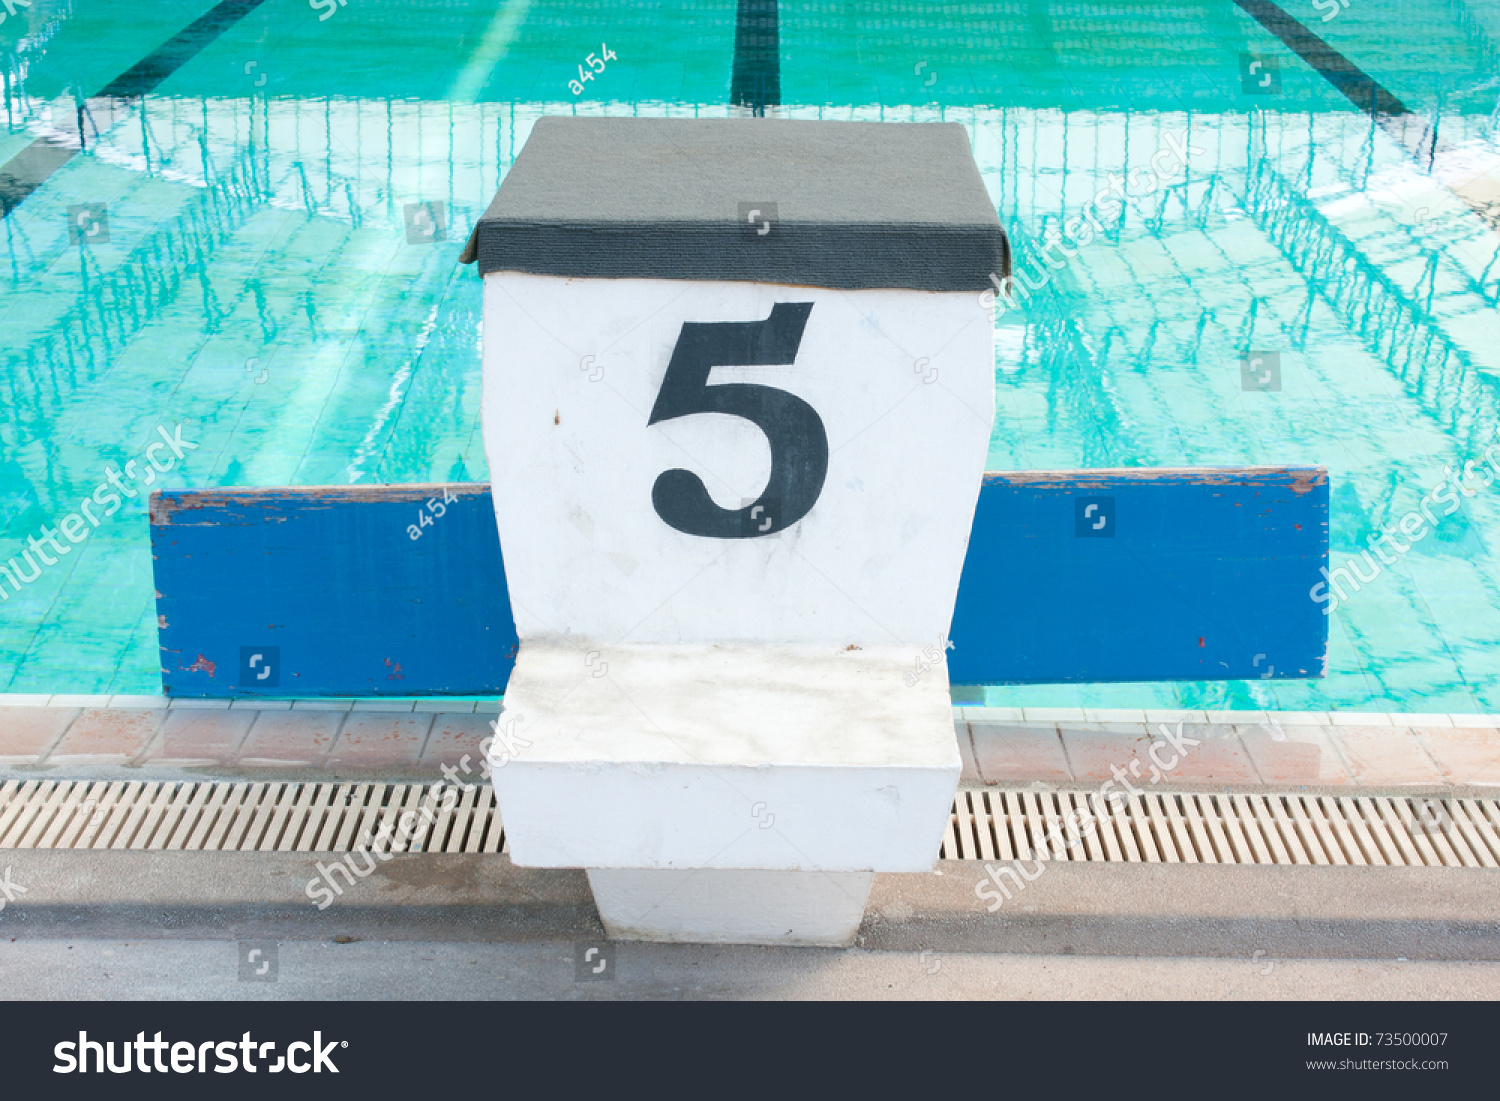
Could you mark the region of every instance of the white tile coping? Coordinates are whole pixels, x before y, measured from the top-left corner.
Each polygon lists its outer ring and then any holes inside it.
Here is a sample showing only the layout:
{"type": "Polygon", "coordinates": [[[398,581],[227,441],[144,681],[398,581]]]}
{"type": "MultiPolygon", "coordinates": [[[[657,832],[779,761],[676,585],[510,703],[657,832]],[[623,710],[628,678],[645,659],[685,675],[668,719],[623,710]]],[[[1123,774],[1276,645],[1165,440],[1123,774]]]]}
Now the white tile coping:
{"type": "Polygon", "coordinates": [[[1454,726],[1461,728],[1495,728],[1500,727],[1500,715],[1460,714],[1452,714],[1450,717],[1454,726]]]}
{"type": "Polygon", "coordinates": [[[959,711],[961,721],[981,723],[1013,722],[1018,723],[1024,721],[1023,708],[995,708],[966,706],[954,709],[959,711]]]}
{"type": "MultiPolygon", "coordinates": [[[[1062,708],[1027,708],[958,706],[953,709],[957,720],[975,723],[1138,723],[1177,722],[1251,725],[1270,722],[1286,726],[1500,729],[1500,714],[1345,711],[1182,710],[1062,708]]],[[[235,699],[116,694],[0,694],[0,707],[32,707],[120,709],[241,710],[285,710],[497,714],[501,707],[498,699],[419,697],[299,699],[235,699]]]]}
{"type": "Polygon", "coordinates": [[[1146,719],[1144,710],[1127,710],[1097,709],[1085,708],[1084,713],[1087,721],[1093,723],[1144,723],[1146,719]]]}
{"type": "Polygon", "coordinates": [[[60,695],[53,695],[49,700],[47,706],[56,707],[81,708],[96,708],[109,706],[109,701],[114,697],[107,695],[60,695]]]}
{"type": "Polygon", "coordinates": [[[1087,721],[1085,710],[1081,708],[1023,708],[1025,722],[1083,722],[1087,721]]]}
{"type": "Polygon", "coordinates": [[[1328,712],[1309,712],[1287,711],[1273,713],[1276,721],[1280,726],[1333,726],[1328,712]]]}
{"type": "Polygon", "coordinates": [[[1163,722],[1208,723],[1208,712],[1201,710],[1157,710],[1147,709],[1145,713],[1145,721],[1149,724],[1163,722]]]}
{"type": "Polygon", "coordinates": [[[1468,718],[1488,720],[1493,719],[1500,725],[1500,716],[1456,716],[1439,713],[1390,713],[1389,716],[1395,726],[1422,728],[1451,728],[1456,725],[1455,718],[1468,718]]]}
{"type": "Polygon", "coordinates": [[[1361,711],[1314,712],[1247,710],[1161,710],[1053,708],[964,707],[955,707],[959,720],[972,723],[1143,723],[1176,722],[1242,725],[1276,724],[1282,726],[1429,728],[1500,728],[1500,714],[1416,713],[1361,711]]]}
{"type": "Polygon", "coordinates": [[[1389,714],[1381,712],[1349,712],[1337,711],[1328,713],[1332,726],[1343,727],[1395,726],[1389,714]]]}

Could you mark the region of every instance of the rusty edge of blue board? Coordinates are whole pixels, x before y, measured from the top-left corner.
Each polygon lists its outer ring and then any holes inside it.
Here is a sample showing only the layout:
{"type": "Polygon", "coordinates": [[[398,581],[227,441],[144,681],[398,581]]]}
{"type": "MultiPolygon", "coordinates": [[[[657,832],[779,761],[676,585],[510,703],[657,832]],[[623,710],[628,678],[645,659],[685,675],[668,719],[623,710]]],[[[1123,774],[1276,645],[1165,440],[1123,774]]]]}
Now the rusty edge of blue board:
{"type": "MultiPolygon", "coordinates": [[[[980,684],[1305,678],[1326,673],[1327,618],[1312,593],[1327,563],[1329,490],[1326,469],[1306,466],[986,473],[980,493],[947,653],[952,684],[980,684]],[[1082,529],[1080,498],[1103,499],[1082,529]],[[1092,530],[1106,509],[1115,534],[1106,537],[1092,530]]],[[[487,484],[161,491],[151,497],[151,524],[164,688],[173,697],[501,695],[518,647],[487,484]]]]}

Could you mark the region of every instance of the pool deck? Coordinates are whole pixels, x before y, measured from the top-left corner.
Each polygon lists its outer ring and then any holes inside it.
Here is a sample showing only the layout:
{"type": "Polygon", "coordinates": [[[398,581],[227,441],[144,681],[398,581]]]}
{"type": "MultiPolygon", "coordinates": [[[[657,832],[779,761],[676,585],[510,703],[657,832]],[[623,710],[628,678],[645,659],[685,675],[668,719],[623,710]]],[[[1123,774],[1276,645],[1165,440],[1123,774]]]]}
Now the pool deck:
{"type": "MultiPolygon", "coordinates": [[[[1500,715],[1361,712],[1149,711],[954,707],[955,733],[964,765],[963,782],[972,785],[1098,785],[1119,774],[1137,786],[1235,790],[1304,788],[1463,791],[1492,795],[1500,785],[1500,715]]],[[[436,781],[445,765],[481,767],[481,745],[500,706],[498,700],[204,700],[141,696],[8,696],[0,696],[0,778],[51,776],[148,779],[264,776],[279,779],[360,777],[436,781]]]]}

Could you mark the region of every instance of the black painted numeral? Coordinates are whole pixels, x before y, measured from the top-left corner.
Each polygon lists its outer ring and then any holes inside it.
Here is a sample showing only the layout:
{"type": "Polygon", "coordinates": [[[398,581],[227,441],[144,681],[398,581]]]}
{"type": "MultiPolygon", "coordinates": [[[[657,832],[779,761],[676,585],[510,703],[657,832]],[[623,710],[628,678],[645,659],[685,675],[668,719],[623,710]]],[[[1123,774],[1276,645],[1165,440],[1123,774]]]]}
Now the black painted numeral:
{"type": "Polygon", "coordinates": [[[766,320],[746,323],[684,323],[647,425],[694,414],[712,412],[739,416],[754,423],[766,435],[771,451],[771,473],[761,496],[741,509],[723,509],[714,503],[699,475],[680,468],[663,471],[654,484],[652,498],[657,513],[670,527],[689,535],[722,539],[749,538],[774,534],[801,520],[817,501],[827,473],[828,449],[825,427],[816,411],[800,398],[784,390],[756,384],[707,384],[712,367],[792,365],[813,303],[777,303],[766,320]]]}

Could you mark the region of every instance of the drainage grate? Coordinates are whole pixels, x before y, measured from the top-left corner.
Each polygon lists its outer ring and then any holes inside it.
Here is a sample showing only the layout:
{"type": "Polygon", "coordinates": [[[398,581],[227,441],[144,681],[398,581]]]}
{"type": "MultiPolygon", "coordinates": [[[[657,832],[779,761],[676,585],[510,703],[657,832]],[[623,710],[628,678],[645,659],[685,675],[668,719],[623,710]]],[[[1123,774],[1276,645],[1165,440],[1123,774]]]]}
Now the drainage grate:
{"type": "Polygon", "coordinates": [[[9,781],[0,788],[0,848],[316,852],[365,851],[384,828],[391,839],[387,851],[505,852],[504,836],[491,787],[476,785],[447,810],[440,809],[451,800],[446,793],[430,801],[431,818],[418,813],[410,840],[401,840],[397,827],[402,815],[418,810],[435,785],[417,784],[269,782],[9,781]]]}
{"type": "Polygon", "coordinates": [[[942,847],[941,859],[1093,861],[1097,862],[1500,867],[1500,803],[1490,799],[1415,798],[1273,794],[1253,795],[1142,793],[1112,803],[1091,791],[1004,791],[960,789],[942,847]],[[1068,815],[1076,815],[1071,833],[1064,827],[1068,815]]]}
{"type": "MultiPolygon", "coordinates": [[[[1284,795],[1141,793],[1115,805],[1091,792],[959,790],[940,853],[941,859],[996,860],[1024,859],[1105,862],[1500,867],[1500,803],[1494,800],[1284,795]],[[1065,819],[1094,819],[1094,830],[1067,832],[1065,819]]],[[[392,839],[388,851],[494,853],[505,851],[504,834],[491,787],[477,785],[444,811],[432,785],[371,783],[70,781],[10,780],[0,787],[0,848],[319,852],[364,851],[384,827],[392,839]],[[431,797],[432,818],[417,814],[410,841],[399,840],[398,821],[431,797]]]]}

